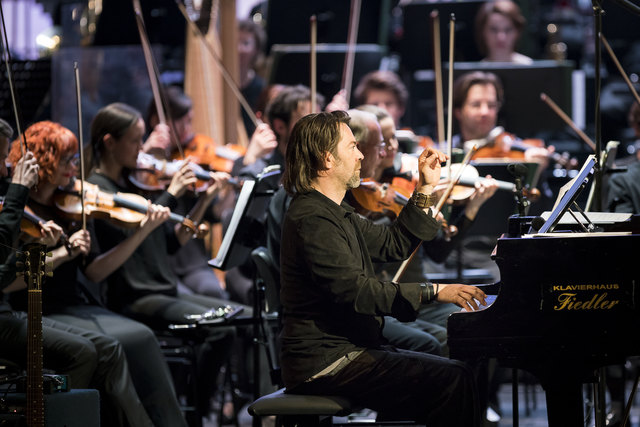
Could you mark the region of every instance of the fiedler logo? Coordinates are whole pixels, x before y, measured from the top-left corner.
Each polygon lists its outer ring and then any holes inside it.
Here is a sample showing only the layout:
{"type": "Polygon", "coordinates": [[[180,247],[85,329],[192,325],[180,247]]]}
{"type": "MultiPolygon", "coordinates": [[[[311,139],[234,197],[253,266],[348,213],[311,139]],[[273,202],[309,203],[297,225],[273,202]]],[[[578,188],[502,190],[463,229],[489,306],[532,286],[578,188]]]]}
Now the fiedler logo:
{"type": "Polygon", "coordinates": [[[554,301],[553,306],[553,310],[558,311],[598,310],[610,310],[616,306],[621,302],[619,293],[620,287],[618,283],[612,284],[566,285],[555,285],[551,287],[551,292],[554,301]]]}

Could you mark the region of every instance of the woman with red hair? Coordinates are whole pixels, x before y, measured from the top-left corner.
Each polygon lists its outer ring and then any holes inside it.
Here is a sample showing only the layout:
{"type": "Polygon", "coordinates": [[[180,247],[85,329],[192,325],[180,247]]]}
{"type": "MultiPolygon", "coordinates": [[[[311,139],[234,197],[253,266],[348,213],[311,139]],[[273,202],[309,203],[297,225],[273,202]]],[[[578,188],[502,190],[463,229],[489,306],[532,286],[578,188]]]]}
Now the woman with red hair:
{"type": "MultiPolygon", "coordinates": [[[[139,243],[169,217],[169,209],[156,205],[149,205],[147,214],[139,226],[125,242],[101,254],[93,235],[93,221],[87,221],[87,230],[80,229],[80,225],[60,213],[55,204],[56,195],[60,188],[69,187],[78,172],[78,141],[73,133],[59,124],[44,120],[26,128],[25,135],[28,149],[33,153],[39,165],[39,183],[30,191],[28,205],[35,214],[46,220],[53,220],[58,225],[56,234],[48,242],[52,256],[48,259],[53,265],[53,276],[43,278],[43,314],[52,319],[81,328],[100,332],[115,338],[121,344],[116,350],[126,354],[130,372],[123,372],[126,378],[105,378],[105,391],[109,408],[100,412],[109,420],[105,425],[135,425],[180,426],[185,424],[173,387],[169,371],[154,334],[145,325],[107,310],[87,285],[85,278],[94,283],[100,283],[126,260],[139,243]],[[58,239],[64,230],[68,236],[68,245],[63,245],[58,239]],[[123,384],[123,380],[127,387],[113,388],[114,383],[123,384]],[[140,408],[140,400],[146,412],[140,408]],[[114,415],[118,420],[111,420],[114,415]],[[131,386],[131,378],[135,387],[131,386]]],[[[25,310],[26,299],[23,292],[15,292],[11,298],[12,307],[25,310]]],[[[15,164],[21,157],[20,143],[14,142],[8,160],[15,164]]],[[[12,284],[14,288],[26,286],[20,277],[12,284]]]]}

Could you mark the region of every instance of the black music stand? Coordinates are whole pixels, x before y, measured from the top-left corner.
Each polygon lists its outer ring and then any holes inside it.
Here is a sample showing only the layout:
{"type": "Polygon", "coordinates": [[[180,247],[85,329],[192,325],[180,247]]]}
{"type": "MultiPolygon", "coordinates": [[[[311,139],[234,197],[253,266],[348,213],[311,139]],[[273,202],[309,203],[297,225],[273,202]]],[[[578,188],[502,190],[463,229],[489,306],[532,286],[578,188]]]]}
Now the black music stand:
{"type": "Polygon", "coordinates": [[[277,186],[274,182],[280,179],[280,170],[278,165],[267,167],[255,180],[249,179],[244,182],[231,218],[216,257],[208,262],[209,266],[222,270],[226,270],[243,264],[249,257],[252,250],[259,246],[263,245],[261,238],[264,234],[265,221],[267,208],[277,186]]]}
{"type": "Polygon", "coordinates": [[[593,175],[596,164],[595,155],[590,155],[586,160],[578,175],[562,187],[559,194],[553,209],[549,217],[537,232],[540,234],[552,232],[564,214],[568,212],[585,231],[592,231],[594,226],[590,219],[584,213],[575,201],[580,193],[588,183],[590,177],[593,175]],[[572,206],[579,210],[579,211],[589,226],[585,227],[578,219],[573,212],[571,208],[572,206]]]}
{"type": "MultiPolygon", "coordinates": [[[[278,83],[291,85],[300,84],[309,85],[310,67],[310,44],[295,45],[289,44],[277,44],[271,48],[272,65],[268,83],[278,83]]],[[[335,95],[341,88],[344,63],[348,48],[346,44],[318,44],[316,48],[317,64],[317,91],[329,99],[335,95]]],[[[361,78],[367,73],[378,69],[384,55],[383,47],[376,44],[357,44],[355,47],[353,77],[352,94],[361,78]]]]}
{"type": "MultiPolygon", "coordinates": [[[[264,235],[266,212],[270,201],[277,187],[281,171],[278,165],[266,167],[256,180],[249,179],[244,182],[229,224],[223,238],[220,248],[216,257],[208,262],[211,267],[226,270],[243,264],[249,257],[252,250],[264,244],[261,240],[264,235]]],[[[267,335],[264,329],[264,323],[265,319],[262,312],[262,293],[259,288],[257,280],[254,280],[254,293],[253,316],[249,317],[238,316],[226,323],[230,325],[253,325],[254,361],[254,399],[258,398],[260,394],[259,352],[261,344],[267,342],[267,335]]],[[[272,367],[270,355],[267,348],[267,357],[272,367]]]]}

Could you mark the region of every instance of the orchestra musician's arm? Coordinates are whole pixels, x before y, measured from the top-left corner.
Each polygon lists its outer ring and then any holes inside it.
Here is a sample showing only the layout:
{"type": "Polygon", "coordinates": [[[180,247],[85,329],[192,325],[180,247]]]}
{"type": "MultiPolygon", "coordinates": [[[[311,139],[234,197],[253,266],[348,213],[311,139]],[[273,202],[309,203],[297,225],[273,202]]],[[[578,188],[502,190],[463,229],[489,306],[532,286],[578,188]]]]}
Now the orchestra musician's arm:
{"type": "MultiPolygon", "coordinates": [[[[133,253],[144,240],[148,237],[151,232],[164,223],[169,217],[170,212],[169,208],[160,205],[150,204],[146,215],[135,232],[118,244],[107,251],[97,256],[86,268],[84,272],[88,279],[94,282],[98,283],[105,279],[120,267],[133,253]]],[[[88,245],[90,249],[91,243],[87,232],[88,245]]]]}
{"type": "MultiPolygon", "coordinates": [[[[37,183],[38,177],[38,165],[31,152],[27,152],[16,164],[11,181],[4,199],[0,216],[0,254],[0,262],[4,262],[12,251],[11,247],[17,239],[20,228],[19,225],[22,218],[22,213],[28,197],[28,189],[37,183]]],[[[0,151],[0,159],[3,163],[1,169],[3,177],[7,174],[4,164],[5,159],[1,158],[2,154],[0,151]]],[[[3,142],[7,144],[6,138],[3,142]]]]}
{"type": "Polygon", "coordinates": [[[325,108],[325,112],[329,112],[341,110],[345,111],[349,109],[349,105],[346,99],[346,94],[345,89],[341,89],[332,99],[325,108]]]}
{"type": "Polygon", "coordinates": [[[257,127],[252,136],[245,154],[242,160],[242,164],[245,166],[253,164],[259,159],[266,157],[276,148],[278,144],[274,133],[268,124],[264,123],[260,123],[257,127]]]}
{"type": "Polygon", "coordinates": [[[142,151],[145,153],[151,154],[161,159],[167,158],[171,150],[171,133],[169,126],[165,124],[157,124],[153,129],[153,130],[142,146],[142,151]]]}

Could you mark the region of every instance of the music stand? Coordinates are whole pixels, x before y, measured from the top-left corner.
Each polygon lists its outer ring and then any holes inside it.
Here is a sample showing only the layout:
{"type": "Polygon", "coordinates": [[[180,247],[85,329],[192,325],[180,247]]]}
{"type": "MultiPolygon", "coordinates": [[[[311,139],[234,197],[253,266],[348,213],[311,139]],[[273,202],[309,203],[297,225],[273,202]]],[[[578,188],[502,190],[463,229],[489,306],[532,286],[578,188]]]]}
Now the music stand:
{"type": "MultiPolygon", "coordinates": [[[[212,267],[225,270],[238,266],[247,260],[252,250],[263,244],[261,239],[264,234],[266,213],[270,200],[278,186],[281,171],[279,164],[266,167],[256,180],[250,179],[244,181],[229,224],[225,233],[216,257],[207,263],[212,267]]],[[[253,305],[253,315],[249,317],[238,316],[223,324],[232,325],[253,325],[253,343],[254,347],[253,362],[254,400],[260,396],[260,375],[259,350],[261,345],[268,340],[264,327],[265,318],[262,312],[261,292],[258,288],[258,284],[255,280],[254,287],[255,295],[253,305]]],[[[267,349],[267,358],[271,359],[267,349]]]]}
{"type": "Polygon", "coordinates": [[[225,233],[216,257],[207,263],[212,267],[225,270],[244,264],[253,249],[263,244],[261,237],[264,233],[265,215],[268,205],[278,185],[274,185],[273,180],[278,178],[281,172],[278,165],[266,167],[256,180],[249,179],[244,182],[229,224],[225,233]]]}
{"type": "Polygon", "coordinates": [[[589,231],[594,227],[592,222],[585,214],[575,201],[582,190],[587,185],[589,178],[593,175],[596,162],[595,155],[589,155],[580,171],[578,175],[561,188],[557,199],[553,209],[549,217],[538,231],[539,234],[552,232],[564,214],[568,212],[585,231],[589,231]],[[571,209],[571,206],[576,207],[588,224],[589,228],[585,227],[577,218],[571,209]]]}

